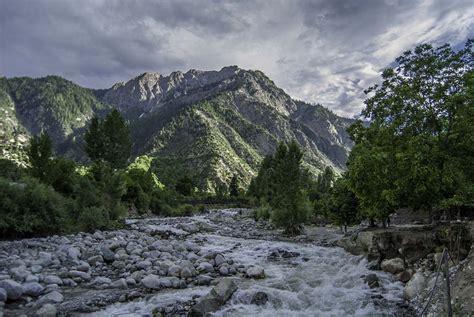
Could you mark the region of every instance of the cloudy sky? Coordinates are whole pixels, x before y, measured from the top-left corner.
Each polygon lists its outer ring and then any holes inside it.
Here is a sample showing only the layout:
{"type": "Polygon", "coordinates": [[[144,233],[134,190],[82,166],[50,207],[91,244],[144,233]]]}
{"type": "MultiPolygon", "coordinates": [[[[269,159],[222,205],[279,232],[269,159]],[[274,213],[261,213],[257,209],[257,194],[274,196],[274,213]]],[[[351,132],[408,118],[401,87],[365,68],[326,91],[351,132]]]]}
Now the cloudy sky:
{"type": "Polygon", "coordinates": [[[172,1],[126,0],[121,1],[109,0],[0,0],[0,74],[7,76],[29,76],[38,77],[50,74],[59,74],[85,87],[106,88],[119,81],[125,81],[145,71],[155,71],[166,74],[176,70],[185,71],[192,68],[207,70],[219,69],[227,65],[238,65],[244,69],[260,69],[292,96],[305,101],[323,104],[341,115],[350,116],[358,114],[363,106],[363,90],[378,80],[380,71],[404,51],[422,42],[441,44],[447,42],[457,46],[474,37],[474,2],[470,0],[319,0],[310,1],[296,0],[228,1],[206,0],[172,1]]]}

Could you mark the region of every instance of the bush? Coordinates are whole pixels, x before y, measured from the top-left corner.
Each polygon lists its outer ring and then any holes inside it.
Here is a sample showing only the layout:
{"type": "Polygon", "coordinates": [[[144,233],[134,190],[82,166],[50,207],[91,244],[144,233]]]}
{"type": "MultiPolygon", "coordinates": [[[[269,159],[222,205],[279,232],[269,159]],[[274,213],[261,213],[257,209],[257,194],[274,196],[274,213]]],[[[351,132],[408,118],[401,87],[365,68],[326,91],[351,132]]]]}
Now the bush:
{"type": "Polygon", "coordinates": [[[265,204],[261,206],[254,210],[254,219],[257,221],[261,219],[265,220],[269,220],[271,216],[271,207],[267,204],[265,204]]]}
{"type": "Polygon", "coordinates": [[[68,227],[69,211],[74,209],[74,201],[63,197],[49,187],[40,183],[37,179],[25,178],[21,182],[15,183],[4,179],[0,179],[0,235],[3,237],[11,237],[41,235],[68,232],[68,227]]]}
{"type": "Polygon", "coordinates": [[[107,211],[102,207],[88,207],[83,209],[80,213],[78,220],[78,227],[82,231],[91,231],[95,229],[106,229],[109,224],[109,216],[107,211]]]}

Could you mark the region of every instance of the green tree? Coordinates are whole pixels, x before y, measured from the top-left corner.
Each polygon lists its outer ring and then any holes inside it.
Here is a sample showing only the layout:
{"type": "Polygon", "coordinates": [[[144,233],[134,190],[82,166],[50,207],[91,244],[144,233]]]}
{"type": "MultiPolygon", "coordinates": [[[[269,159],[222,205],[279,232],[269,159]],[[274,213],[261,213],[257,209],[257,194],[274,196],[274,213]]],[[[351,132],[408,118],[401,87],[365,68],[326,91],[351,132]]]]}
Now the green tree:
{"type": "Polygon", "coordinates": [[[107,115],[102,126],[104,137],[104,159],[108,162],[115,168],[122,168],[126,166],[131,154],[131,147],[132,147],[128,125],[118,110],[115,109],[107,115]]]}
{"type": "Polygon", "coordinates": [[[306,220],[308,209],[307,198],[303,190],[303,175],[301,165],[303,154],[296,142],[292,141],[287,146],[284,142],[279,144],[274,157],[274,171],[272,181],[274,185],[273,193],[274,197],[268,202],[273,211],[272,216],[272,220],[277,226],[285,227],[285,232],[292,235],[300,232],[302,225],[306,220]]]}
{"type": "Polygon", "coordinates": [[[109,113],[103,121],[96,117],[92,119],[88,130],[85,135],[85,140],[86,144],[85,149],[91,161],[96,162],[104,161],[109,163],[114,168],[122,168],[126,166],[131,154],[131,145],[130,134],[128,125],[123,118],[118,110],[115,109],[109,113]]]}
{"type": "Polygon", "coordinates": [[[51,162],[53,154],[52,147],[52,143],[50,138],[47,133],[44,132],[39,135],[32,137],[29,144],[27,148],[27,152],[29,160],[31,166],[30,171],[32,176],[38,179],[44,183],[50,183],[50,173],[52,165],[51,162]]]}
{"type": "Polygon", "coordinates": [[[333,187],[331,188],[326,202],[327,214],[333,223],[344,228],[344,232],[347,232],[347,226],[357,224],[359,220],[358,205],[357,199],[354,193],[350,190],[347,178],[345,177],[341,177],[336,180],[333,187]]]}
{"type": "Polygon", "coordinates": [[[237,175],[233,175],[233,176],[229,185],[229,192],[230,196],[234,197],[238,197],[239,195],[239,188],[237,175]]]}
{"type": "Polygon", "coordinates": [[[96,162],[104,159],[105,141],[105,137],[103,133],[102,124],[101,120],[97,117],[93,117],[90,124],[88,129],[85,134],[84,138],[86,143],[85,150],[91,161],[96,162]]]}
{"type": "Polygon", "coordinates": [[[360,200],[361,207],[369,218],[384,218],[394,209],[402,207],[410,207],[414,210],[426,210],[431,212],[458,193],[469,190],[472,186],[473,146],[472,140],[473,128],[472,92],[473,60],[472,41],[468,41],[464,49],[455,51],[448,45],[435,48],[426,44],[418,46],[414,51],[407,51],[396,60],[396,67],[386,69],[382,75],[382,84],[371,87],[365,92],[371,96],[365,101],[366,107],[362,114],[371,121],[368,127],[359,122],[352,126],[349,131],[355,143],[348,162],[348,173],[350,186],[360,200]]]}
{"type": "Polygon", "coordinates": [[[193,188],[193,182],[191,178],[187,176],[185,176],[178,179],[176,184],[175,187],[176,191],[180,194],[184,196],[189,196],[192,194],[193,188]]]}

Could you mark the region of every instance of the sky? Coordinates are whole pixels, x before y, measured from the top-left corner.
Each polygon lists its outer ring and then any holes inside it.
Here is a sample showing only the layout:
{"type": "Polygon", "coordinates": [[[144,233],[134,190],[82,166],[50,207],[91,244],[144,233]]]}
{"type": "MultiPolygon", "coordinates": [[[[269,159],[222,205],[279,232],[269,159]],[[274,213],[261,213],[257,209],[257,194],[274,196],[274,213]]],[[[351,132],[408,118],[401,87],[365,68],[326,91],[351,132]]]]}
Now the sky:
{"type": "Polygon", "coordinates": [[[144,72],[158,72],[164,75],[177,70],[186,71],[190,69],[217,70],[228,65],[237,65],[242,68],[261,70],[292,97],[308,102],[322,104],[340,115],[351,117],[358,115],[363,108],[364,90],[379,80],[381,71],[392,63],[397,56],[421,43],[430,43],[436,46],[447,43],[460,48],[468,38],[474,38],[474,2],[470,0],[294,0],[228,1],[206,0],[156,0],[0,0],[0,74],[7,77],[20,76],[42,77],[51,74],[59,75],[89,88],[108,88],[117,82],[126,81],[144,72]]]}

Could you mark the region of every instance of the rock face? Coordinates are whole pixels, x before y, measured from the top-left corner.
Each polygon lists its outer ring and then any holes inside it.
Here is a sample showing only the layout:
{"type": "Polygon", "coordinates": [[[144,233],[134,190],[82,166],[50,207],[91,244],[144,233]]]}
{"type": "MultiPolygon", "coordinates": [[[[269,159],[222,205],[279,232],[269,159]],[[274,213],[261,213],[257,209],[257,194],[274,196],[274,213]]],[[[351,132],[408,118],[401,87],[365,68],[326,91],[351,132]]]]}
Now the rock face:
{"type": "Polygon", "coordinates": [[[426,258],[428,254],[436,253],[439,248],[448,245],[459,236],[461,237],[459,246],[460,254],[460,259],[464,259],[467,255],[471,244],[471,238],[464,224],[460,223],[450,223],[452,224],[426,225],[400,227],[371,229],[359,232],[352,236],[338,241],[338,245],[351,253],[358,255],[366,255],[370,261],[374,260],[381,264],[383,260],[389,259],[400,258],[409,266],[414,263],[426,258]]]}
{"type": "MultiPolygon", "coordinates": [[[[242,183],[248,183],[256,171],[262,158],[275,150],[279,141],[296,140],[305,151],[304,160],[310,168],[310,172],[317,173],[328,165],[339,171],[343,170],[352,144],[346,129],[354,120],[341,118],[319,105],[312,105],[293,100],[260,71],[246,70],[231,65],[218,71],[205,71],[191,70],[185,73],[174,72],[167,76],[156,73],[146,73],[106,90],[95,90],[85,89],[59,77],[51,76],[39,79],[14,79],[0,78],[0,101],[0,109],[8,112],[7,118],[0,117],[0,123],[7,128],[8,135],[20,146],[27,141],[30,134],[37,134],[42,128],[51,135],[58,154],[66,154],[80,161],[85,159],[84,154],[71,147],[73,139],[80,138],[91,117],[113,107],[118,108],[130,122],[135,154],[140,155],[152,153],[160,157],[166,157],[186,169],[193,169],[193,174],[200,175],[196,184],[203,189],[213,191],[220,183],[228,184],[232,175],[237,174],[242,183]],[[66,103],[58,103],[58,96],[70,96],[66,103]],[[45,90],[51,91],[51,86],[54,94],[44,94],[45,90]],[[30,87],[27,95],[23,87],[30,87]],[[201,155],[193,155],[197,151],[201,155]]],[[[71,259],[77,258],[78,253],[72,250],[71,259]]],[[[107,255],[103,254],[105,261],[113,261],[107,255]]],[[[11,144],[0,144],[9,150],[11,144]]]]}

